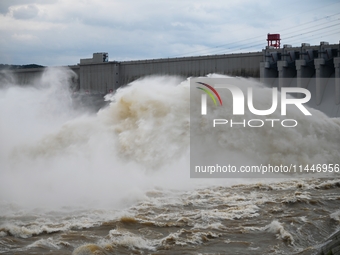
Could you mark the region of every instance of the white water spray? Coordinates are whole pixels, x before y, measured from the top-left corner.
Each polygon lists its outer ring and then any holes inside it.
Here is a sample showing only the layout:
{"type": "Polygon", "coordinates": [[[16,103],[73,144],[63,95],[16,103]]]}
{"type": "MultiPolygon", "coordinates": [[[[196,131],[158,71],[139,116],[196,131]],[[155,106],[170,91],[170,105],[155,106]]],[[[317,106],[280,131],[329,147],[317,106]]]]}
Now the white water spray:
{"type": "MultiPolygon", "coordinates": [[[[153,188],[162,189],[179,189],[197,187],[197,183],[234,183],[229,180],[195,180],[189,178],[189,80],[183,81],[178,78],[166,76],[140,79],[119,90],[111,99],[111,104],[96,114],[91,114],[74,110],[68,89],[70,77],[74,74],[66,69],[48,69],[41,79],[36,81],[34,86],[20,87],[14,84],[7,84],[0,92],[0,160],[1,164],[0,179],[0,203],[4,205],[16,203],[21,206],[34,207],[53,207],[85,205],[91,207],[107,205],[114,208],[131,204],[141,199],[146,199],[144,191],[153,188]]],[[[252,155],[256,161],[264,156],[270,161],[277,162],[294,160],[301,156],[306,162],[326,158],[330,161],[339,160],[340,128],[339,120],[331,119],[318,112],[311,122],[303,117],[299,117],[300,128],[275,134],[271,129],[263,129],[259,132],[226,132],[220,137],[219,146],[232,148],[234,153],[252,155]]],[[[255,104],[264,102],[266,93],[261,96],[255,104]]],[[[257,87],[255,83],[249,82],[252,86],[257,87]]]]}

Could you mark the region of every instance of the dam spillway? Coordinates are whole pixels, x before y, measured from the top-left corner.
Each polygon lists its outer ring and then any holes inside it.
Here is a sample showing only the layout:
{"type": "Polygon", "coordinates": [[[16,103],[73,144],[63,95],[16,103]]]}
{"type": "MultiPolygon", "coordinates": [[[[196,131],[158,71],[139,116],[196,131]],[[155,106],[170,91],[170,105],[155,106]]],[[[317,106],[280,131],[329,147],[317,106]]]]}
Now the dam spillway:
{"type": "Polygon", "coordinates": [[[290,45],[284,45],[283,48],[266,47],[263,51],[263,60],[260,64],[260,74],[261,80],[271,87],[278,87],[279,90],[283,87],[296,87],[308,89],[311,93],[312,97],[309,103],[309,106],[324,112],[331,117],[340,117],[340,59],[339,55],[340,49],[340,44],[330,44],[327,42],[321,42],[320,45],[312,46],[306,43],[302,43],[300,47],[293,47],[290,45]]]}

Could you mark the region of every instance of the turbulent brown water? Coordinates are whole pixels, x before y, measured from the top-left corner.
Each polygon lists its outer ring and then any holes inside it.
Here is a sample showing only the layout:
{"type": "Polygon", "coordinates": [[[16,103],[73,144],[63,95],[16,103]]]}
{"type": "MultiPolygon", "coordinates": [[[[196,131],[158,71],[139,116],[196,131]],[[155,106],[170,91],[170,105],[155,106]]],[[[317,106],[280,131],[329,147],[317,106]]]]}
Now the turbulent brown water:
{"type": "MultiPolygon", "coordinates": [[[[136,81],[108,98],[112,104],[95,114],[74,107],[68,88],[73,73],[64,69],[49,69],[42,78],[25,87],[16,86],[13,80],[4,81],[0,90],[0,254],[315,254],[329,236],[340,229],[340,173],[334,173],[326,178],[315,178],[311,175],[295,179],[189,179],[189,82],[175,77],[152,77],[136,81]]],[[[334,164],[340,163],[340,121],[314,112],[319,119],[312,121],[299,117],[305,127],[294,130],[294,137],[288,132],[281,132],[277,139],[266,139],[271,133],[246,133],[242,136],[234,137],[229,133],[225,142],[234,146],[236,140],[256,141],[264,140],[254,153],[254,160],[260,160],[261,156],[271,162],[277,160],[278,154],[267,149],[277,147],[280,154],[280,162],[295,163],[301,158],[303,162],[323,159],[334,164]]],[[[252,147],[244,149],[233,146],[233,153],[252,153],[252,147]]]]}
{"type": "Polygon", "coordinates": [[[217,186],[184,192],[155,189],[145,193],[145,199],[124,210],[77,209],[62,208],[58,211],[42,212],[25,210],[18,208],[6,208],[8,215],[0,218],[2,223],[1,234],[1,252],[5,254],[15,254],[20,251],[24,254],[70,254],[76,248],[74,254],[312,254],[323,244],[327,237],[339,228],[340,216],[340,180],[296,180],[273,183],[241,184],[231,187],[217,186]]]}

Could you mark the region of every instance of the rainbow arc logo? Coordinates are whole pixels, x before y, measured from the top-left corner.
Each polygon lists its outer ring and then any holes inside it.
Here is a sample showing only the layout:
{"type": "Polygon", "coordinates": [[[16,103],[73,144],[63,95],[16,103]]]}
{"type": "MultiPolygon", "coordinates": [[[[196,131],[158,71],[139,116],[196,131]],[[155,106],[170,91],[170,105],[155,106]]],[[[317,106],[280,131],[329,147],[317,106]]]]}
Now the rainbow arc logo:
{"type": "Polygon", "coordinates": [[[222,107],[222,102],[221,98],[219,94],[212,86],[202,82],[197,82],[197,83],[202,85],[208,88],[208,89],[200,87],[196,87],[196,88],[204,91],[213,101],[216,106],[217,106],[217,104],[216,98],[218,99],[219,102],[222,107]],[[215,95],[216,97],[215,99],[215,95]],[[208,90],[209,89],[211,90],[208,90]]]}

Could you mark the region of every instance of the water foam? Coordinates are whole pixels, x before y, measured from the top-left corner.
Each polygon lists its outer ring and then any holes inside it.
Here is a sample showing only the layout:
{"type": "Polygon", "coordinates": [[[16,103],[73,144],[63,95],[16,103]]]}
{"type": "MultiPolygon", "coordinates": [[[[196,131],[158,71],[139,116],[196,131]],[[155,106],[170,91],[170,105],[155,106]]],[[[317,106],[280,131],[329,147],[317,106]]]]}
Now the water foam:
{"type": "MultiPolygon", "coordinates": [[[[163,76],[140,79],[119,90],[107,100],[112,100],[109,106],[94,114],[74,110],[68,89],[74,73],[64,69],[47,69],[46,73],[31,86],[25,87],[7,83],[0,91],[0,138],[2,142],[0,146],[0,159],[2,163],[2,170],[0,174],[0,201],[3,205],[16,203],[20,206],[29,207],[42,207],[86,205],[90,207],[103,206],[118,208],[127,206],[148,198],[144,192],[155,187],[162,189],[188,189],[203,185],[220,184],[227,185],[235,182],[227,180],[194,180],[189,178],[189,80],[182,80],[176,77],[163,76]]],[[[218,143],[211,139],[212,154],[222,147],[233,153],[248,155],[256,162],[264,159],[274,164],[324,161],[339,164],[340,122],[336,119],[331,119],[320,113],[313,110],[313,118],[307,118],[293,113],[293,117],[299,120],[298,128],[276,130],[264,128],[254,133],[248,130],[222,130],[218,143]],[[220,147],[214,148],[217,143],[220,147]]],[[[245,86],[252,86],[261,92],[260,96],[255,97],[255,104],[268,104],[268,90],[253,82],[245,79],[245,86]]],[[[208,128],[202,125],[202,133],[208,128]]],[[[190,100],[200,100],[199,96],[190,100]]]]}
{"type": "Polygon", "coordinates": [[[143,191],[154,186],[174,186],[168,180],[176,181],[178,185],[184,187],[184,176],[189,175],[185,170],[188,163],[183,156],[188,154],[188,95],[183,86],[179,86],[180,80],[174,77],[158,77],[135,82],[128,87],[117,92],[111,105],[94,115],[78,112],[73,109],[69,94],[65,93],[71,75],[69,71],[49,69],[42,78],[32,87],[19,87],[14,84],[0,91],[0,116],[3,121],[1,125],[1,137],[2,143],[0,153],[1,162],[4,162],[0,177],[0,201],[8,201],[27,206],[60,206],[80,204],[91,206],[99,202],[111,206],[124,206],[146,198],[143,191]],[[145,173],[153,169],[159,172],[152,175],[145,173]],[[179,115],[180,122],[174,122],[179,115]]]}
{"type": "Polygon", "coordinates": [[[274,233],[278,239],[281,239],[292,245],[294,245],[294,239],[291,233],[289,233],[279,221],[275,220],[272,221],[272,222],[263,228],[263,230],[265,230],[271,233],[274,233]]]}

